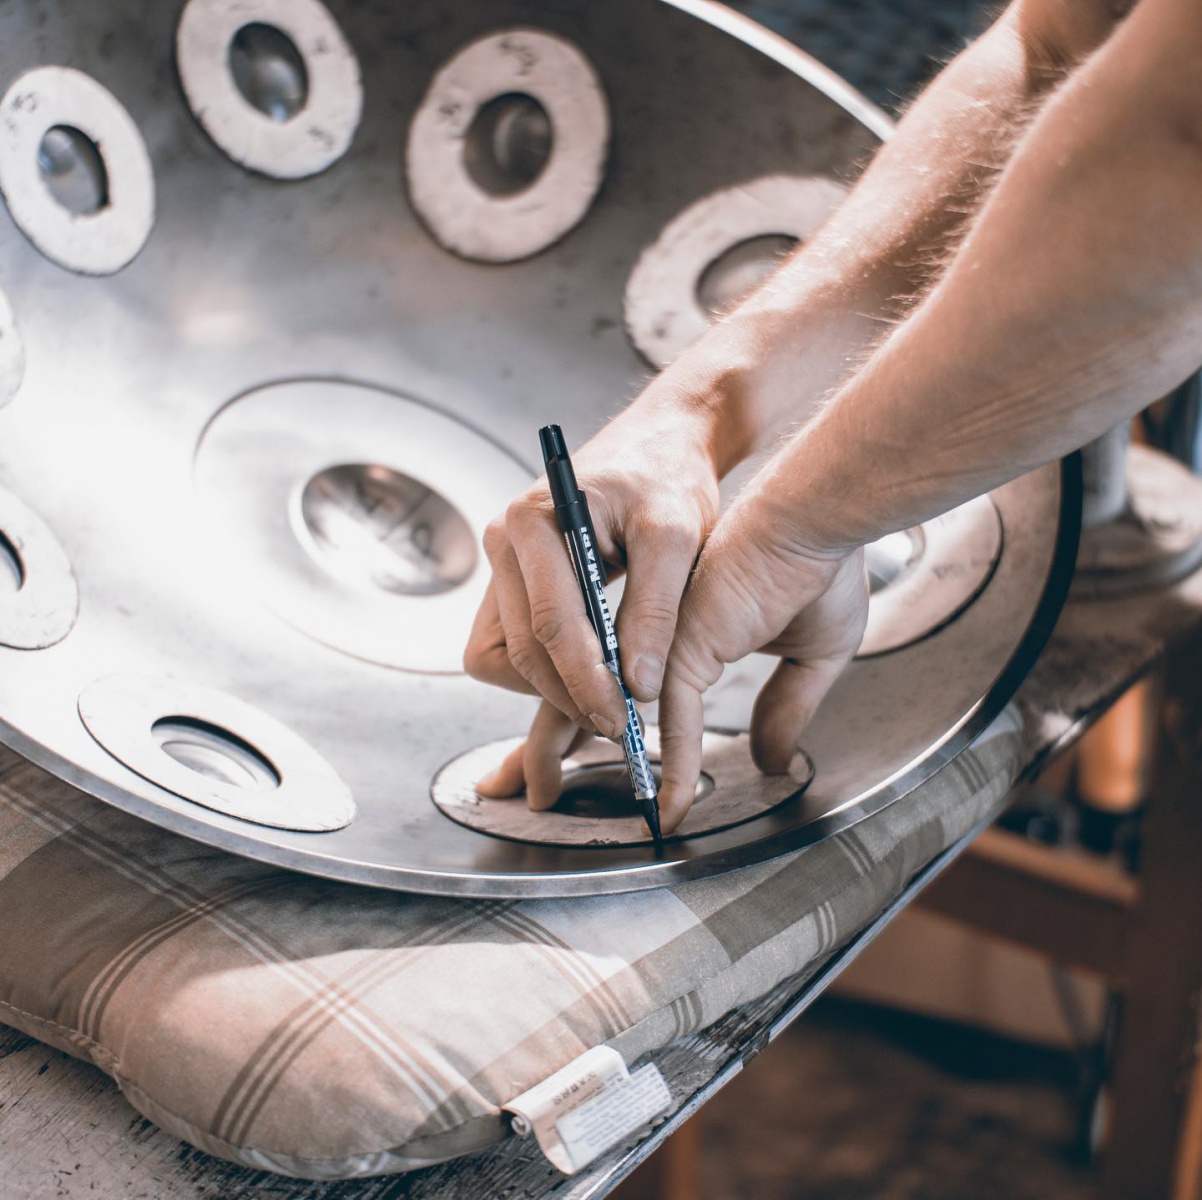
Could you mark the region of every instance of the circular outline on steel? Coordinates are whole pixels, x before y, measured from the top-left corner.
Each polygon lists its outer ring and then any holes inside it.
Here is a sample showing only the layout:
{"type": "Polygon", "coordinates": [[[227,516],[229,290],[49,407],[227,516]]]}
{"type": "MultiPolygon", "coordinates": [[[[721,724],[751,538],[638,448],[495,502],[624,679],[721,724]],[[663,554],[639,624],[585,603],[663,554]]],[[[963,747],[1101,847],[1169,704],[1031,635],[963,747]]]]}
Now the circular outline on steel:
{"type": "Polygon", "coordinates": [[[215,811],[262,826],[306,832],[328,832],[347,826],[357,810],[349,789],[326,760],[293,731],[263,711],[225,692],[165,676],[114,674],[96,679],[81,692],[77,704],[79,716],[91,736],[105,751],[141,777],[179,797],[215,811]],[[190,719],[224,730],[249,745],[273,767],[280,785],[269,791],[253,791],[208,777],[180,763],[165,752],[152,731],[156,722],[172,718],[190,719]]]}
{"type": "Polygon", "coordinates": [[[14,311],[4,292],[0,290],[0,409],[13,399],[19,390],[24,377],[25,359],[23,344],[14,311]]]}
{"type": "Polygon", "coordinates": [[[214,143],[230,158],[243,167],[277,179],[294,180],[317,174],[339,160],[350,147],[362,113],[363,93],[357,57],[331,14],[319,0],[189,0],[180,17],[176,35],[176,61],[180,81],[192,112],[214,143]],[[238,89],[229,66],[229,47],[238,31],[250,24],[267,24],[287,36],[303,60],[309,82],[305,105],[287,121],[275,121],[250,104],[238,89]]]}
{"type": "Polygon", "coordinates": [[[1003,551],[1004,535],[1001,515],[989,496],[980,496],[920,526],[924,543],[922,553],[900,578],[871,596],[866,629],[856,656],[862,658],[899,650],[933,634],[965,611],[987,586],[1003,551]]]}
{"type": "Polygon", "coordinates": [[[122,104],[95,79],[70,67],[45,66],[23,73],[0,99],[0,186],[14,221],[41,253],[61,266],[86,275],[109,275],[127,265],[141,251],[153,227],[155,216],[155,184],[152,164],[140,131],[122,104]],[[107,204],[91,214],[74,214],[55,200],[41,175],[37,157],[44,134],[56,125],[77,129],[95,144],[104,165],[107,183],[107,204]]]}
{"type": "Polygon", "coordinates": [[[846,196],[847,188],[828,177],[779,175],[764,176],[708,194],[684,209],[666,225],[655,240],[641,252],[628,279],[624,299],[624,321],[633,344],[652,366],[663,368],[704,334],[715,320],[700,304],[697,294],[699,282],[710,265],[735,246],[758,237],[776,235],[791,237],[802,243],[814,234],[846,196]]]}
{"type": "MultiPolygon", "coordinates": [[[[470,750],[447,763],[436,774],[430,785],[431,799],[446,816],[457,823],[490,836],[534,844],[595,848],[651,845],[653,840],[644,832],[642,816],[611,818],[582,817],[554,810],[532,812],[520,797],[496,799],[478,796],[475,783],[526,739],[520,736],[488,743],[470,750]]],[[[804,751],[798,751],[788,775],[762,775],[751,759],[748,734],[706,729],[702,741],[702,774],[712,779],[713,789],[702,802],[695,803],[675,832],[664,839],[667,843],[719,832],[760,817],[801,795],[814,779],[814,763],[804,751]]],[[[564,773],[584,766],[623,764],[622,751],[616,744],[598,738],[564,760],[564,773]]],[[[649,724],[643,733],[651,762],[659,763],[658,727],[649,724]]]]}
{"type": "Polygon", "coordinates": [[[16,553],[23,576],[22,586],[9,597],[0,597],[0,645],[23,650],[45,649],[63,640],[75,625],[79,608],[79,589],[70,560],[55,535],[40,517],[13,493],[0,488],[0,533],[16,553]]]}
{"type": "Polygon", "coordinates": [[[366,383],[312,378],[275,381],[244,393],[220,408],[203,431],[195,456],[195,478],[227,557],[234,556],[265,604],[285,622],[316,641],[355,658],[413,672],[444,675],[462,675],[462,650],[490,576],[481,544],[485,527],[514,495],[527,489],[534,475],[507,450],[456,417],[422,401],[366,383]],[[369,589],[339,578],[298,533],[301,491],[316,474],[343,463],[375,463],[394,470],[450,498],[477,538],[477,562],[471,574],[453,589],[423,596],[369,589]]]}
{"type": "Polygon", "coordinates": [[[575,227],[587,213],[603,181],[610,135],[609,109],[601,79],[582,52],[566,40],[538,30],[517,28],[479,38],[461,50],[437,72],[411,123],[406,150],[407,187],[413,207],[437,241],[448,250],[474,261],[501,263],[518,261],[547,248],[575,227]],[[550,156],[540,175],[527,187],[511,195],[494,195],[477,185],[465,164],[464,141],[478,113],[488,102],[508,94],[526,95],[537,101],[549,116],[553,132],[550,156]]]}

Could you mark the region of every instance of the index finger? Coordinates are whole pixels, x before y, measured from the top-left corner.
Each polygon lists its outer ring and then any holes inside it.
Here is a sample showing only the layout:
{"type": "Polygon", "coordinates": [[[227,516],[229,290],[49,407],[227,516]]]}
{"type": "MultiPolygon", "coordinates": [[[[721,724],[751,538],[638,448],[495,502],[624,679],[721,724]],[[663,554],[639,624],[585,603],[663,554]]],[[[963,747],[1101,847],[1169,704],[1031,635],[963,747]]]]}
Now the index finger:
{"type": "Polygon", "coordinates": [[[659,700],[659,729],[661,756],[662,785],[658,796],[662,831],[666,834],[672,832],[686,816],[693,802],[701,769],[701,748],[704,725],[703,692],[674,667],[670,658],[659,700]]]}
{"type": "Polygon", "coordinates": [[[473,679],[526,694],[538,694],[537,689],[515,669],[509,656],[494,580],[490,580],[474,620],[464,655],[464,668],[473,679]]]}
{"type": "Polygon", "coordinates": [[[550,659],[564,687],[581,712],[586,713],[606,736],[619,737],[626,721],[625,703],[612,672],[605,664],[598,635],[588,619],[580,589],[563,536],[552,514],[542,505],[523,504],[512,509],[506,518],[528,597],[531,631],[550,659]]]}

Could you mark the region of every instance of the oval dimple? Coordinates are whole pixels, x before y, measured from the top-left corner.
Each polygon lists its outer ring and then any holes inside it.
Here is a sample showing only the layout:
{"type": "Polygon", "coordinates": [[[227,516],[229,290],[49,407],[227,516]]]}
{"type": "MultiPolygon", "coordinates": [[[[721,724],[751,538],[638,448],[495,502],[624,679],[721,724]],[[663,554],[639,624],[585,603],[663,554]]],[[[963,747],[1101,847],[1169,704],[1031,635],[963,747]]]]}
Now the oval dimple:
{"type": "Polygon", "coordinates": [[[301,520],[309,543],[324,568],[341,580],[395,594],[420,596],[440,594],[458,587],[472,575],[477,564],[476,538],[463,514],[436,490],[406,474],[380,464],[342,464],[320,471],[307,482],[300,495],[301,520]]]}
{"type": "Polygon", "coordinates": [[[107,171],[99,148],[93,140],[80,130],[68,125],[55,125],[44,133],[38,149],[38,166],[43,182],[57,203],[75,216],[87,216],[106,208],[109,203],[109,187],[107,171]]]}
{"type": "Polygon", "coordinates": [[[769,233],[740,241],[722,253],[707,266],[698,279],[696,297],[701,308],[713,317],[721,317],[734,308],[763,282],[798,245],[798,238],[789,235],[769,233]]]}
{"type": "Polygon", "coordinates": [[[626,329],[637,350],[655,367],[663,367],[705,334],[716,318],[748,294],[779,262],[780,256],[811,238],[843,199],[847,189],[836,180],[821,176],[766,175],[706,194],[679,212],[640,254],[627,281],[624,303],[626,329]]]}
{"type": "Polygon", "coordinates": [[[231,40],[228,49],[228,67],[238,90],[247,102],[270,119],[278,123],[284,123],[294,118],[306,105],[309,89],[308,72],[303,58],[290,38],[277,27],[259,22],[252,22],[239,29],[231,40]]]}
{"type": "Polygon", "coordinates": [[[12,595],[20,591],[25,582],[25,571],[20,555],[9,539],[0,530],[0,597],[6,594],[12,595]]]}
{"type": "Polygon", "coordinates": [[[63,640],[74,627],[79,609],[79,590],[70,560],[55,534],[36,513],[14,494],[0,488],[0,646],[23,650],[43,650],[63,640]]]}
{"type": "Polygon", "coordinates": [[[532,96],[511,92],[495,98],[482,106],[472,122],[464,139],[464,162],[469,175],[481,189],[495,196],[511,196],[525,191],[535,183],[545,170],[553,149],[553,132],[551,120],[545,108],[532,96]]]}
{"type": "Polygon", "coordinates": [[[280,776],[269,760],[251,744],[228,730],[203,720],[185,716],[163,717],[153,723],[151,729],[163,752],[180,764],[209,779],[249,790],[270,791],[280,787],[280,776]]]}
{"type": "Polygon", "coordinates": [[[96,678],[77,695],[77,715],[92,738],[111,758],[159,789],[210,812],[265,827],[311,833],[331,832],[352,823],[357,807],[349,788],[330,764],[304,737],[260,708],[228,692],[165,675],[119,674],[96,678]]]}
{"type": "MultiPolygon", "coordinates": [[[[650,844],[641,804],[636,802],[620,747],[601,739],[585,744],[565,759],[560,796],[551,808],[534,812],[519,797],[496,798],[479,793],[476,783],[502,763],[523,739],[513,738],[478,746],[446,764],[431,783],[431,799],[449,819],[487,835],[513,841],[564,846],[629,846],[650,844]]],[[[814,764],[805,751],[799,749],[786,773],[766,776],[753,765],[748,734],[708,730],[703,734],[701,768],[692,806],[666,841],[673,842],[720,832],[767,815],[798,798],[807,790],[814,776],[814,764]]],[[[662,783],[658,727],[648,724],[643,731],[654,778],[662,783]]]]}
{"type": "Polygon", "coordinates": [[[913,528],[893,533],[864,548],[870,592],[868,620],[856,657],[864,658],[903,649],[935,634],[963,615],[985,591],[1003,552],[1004,539],[1000,513],[989,496],[982,496],[913,528]]]}

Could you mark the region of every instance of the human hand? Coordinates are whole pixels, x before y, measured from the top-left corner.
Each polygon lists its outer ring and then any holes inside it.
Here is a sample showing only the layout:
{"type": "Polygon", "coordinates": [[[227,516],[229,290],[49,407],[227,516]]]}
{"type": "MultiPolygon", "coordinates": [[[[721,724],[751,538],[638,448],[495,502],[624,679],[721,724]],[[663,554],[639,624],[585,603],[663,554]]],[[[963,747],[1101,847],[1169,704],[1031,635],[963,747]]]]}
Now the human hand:
{"type": "MultiPolygon", "coordinates": [[[[681,822],[691,806],[700,770],[704,693],[718,680],[725,666],[758,649],[782,659],[756,700],[751,719],[751,752],[758,767],[767,773],[786,773],[812,715],[859,646],[867,618],[868,590],[862,551],[853,547],[810,546],[798,528],[797,513],[782,510],[770,481],[748,489],[722,517],[708,539],[681,605],[660,699],[659,722],[663,780],[659,799],[663,831],[670,832],[681,822]]],[[[477,786],[483,795],[513,796],[525,788],[530,807],[545,809],[557,802],[562,780],[562,760],[591,735],[544,700],[525,742],[477,786]]]]}
{"type": "Polygon", "coordinates": [[[869,592],[862,548],[816,548],[798,535],[794,514],[781,513],[762,488],[745,493],[722,518],[708,540],[683,603],[658,707],[662,778],[659,801],[663,831],[673,831],[689,812],[700,773],[704,693],[717,682],[726,666],[757,650],[781,659],[754,702],[750,724],[750,748],[755,765],[766,774],[786,774],[813,715],[858,648],[867,622],[869,592]]]}
{"type": "MultiPolygon", "coordinates": [[[[611,575],[624,568],[630,575],[616,620],[623,676],[635,699],[647,703],[658,696],[681,597],[701,546],[718,514],[718,471],[700,417],[653,402],[648,403],[640,402],[619,416],[573,456],[578,482],[587,495],[602,557],[611,575]]],[[[559,762],[578,736],[620,737],[626,718],[625,704],[587,617],[545,482],[541,480],[510,505],[504,517],[490,524],[484,539],[494,576],[476,618],[465,655],[465,669],[477,679],[546,698],[530,732],[535,754],[554,767],[549,772],[533,769],[524,776],[531,807],[549,808],[559,796],[559,762]]]]}

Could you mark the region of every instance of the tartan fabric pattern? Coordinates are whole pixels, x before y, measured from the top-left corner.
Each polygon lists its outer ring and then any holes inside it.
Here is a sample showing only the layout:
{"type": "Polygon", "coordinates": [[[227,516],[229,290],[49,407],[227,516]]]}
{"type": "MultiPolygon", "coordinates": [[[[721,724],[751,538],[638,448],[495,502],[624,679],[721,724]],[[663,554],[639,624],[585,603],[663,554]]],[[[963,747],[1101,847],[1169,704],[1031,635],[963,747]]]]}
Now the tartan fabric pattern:
{"type": "Polygon", "coordinates": [[[159,830],[84,795],[9,752],[0,750],[0,1020],[102,1067],[146,1117],[210,1153],[254,1167],[309,1178],[347,1177],[413,1169],[488,1145],[504,1135],[500,1106],[595,1044],[610,1042],[630,1061],[693,1032],[821,961],[875,916],[930,859],[1000,806],[1019,763],[1021,740],[1014,720],[1006,718],[910,797],[833,839],[743,871],[652,892],[571,900],[477,901],[408,895],[319,880],[244,860],[159,830]]]}

